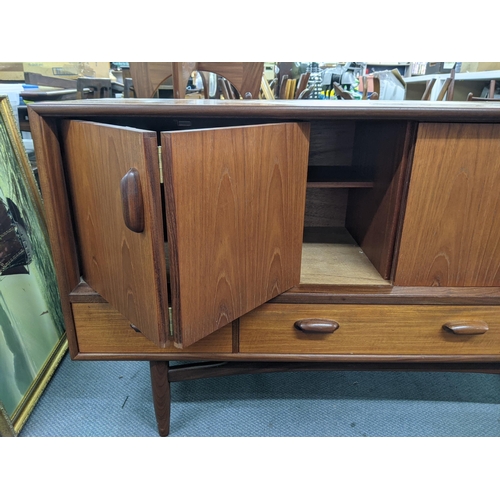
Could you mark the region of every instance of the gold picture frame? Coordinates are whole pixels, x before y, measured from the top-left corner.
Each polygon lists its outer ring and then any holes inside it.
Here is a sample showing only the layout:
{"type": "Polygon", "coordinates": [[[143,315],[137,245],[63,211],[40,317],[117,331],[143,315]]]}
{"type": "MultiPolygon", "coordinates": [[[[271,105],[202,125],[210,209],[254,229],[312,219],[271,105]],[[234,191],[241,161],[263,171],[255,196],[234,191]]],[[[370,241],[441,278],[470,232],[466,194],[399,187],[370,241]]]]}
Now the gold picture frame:
{"type": "Polygon", "coordinates": [[[5,96],[0,96],[0,436],[13,436],[18,435],[67,349],[63,316],[45,220],[42,197],[34,176],[9,99],[5,96]]]}

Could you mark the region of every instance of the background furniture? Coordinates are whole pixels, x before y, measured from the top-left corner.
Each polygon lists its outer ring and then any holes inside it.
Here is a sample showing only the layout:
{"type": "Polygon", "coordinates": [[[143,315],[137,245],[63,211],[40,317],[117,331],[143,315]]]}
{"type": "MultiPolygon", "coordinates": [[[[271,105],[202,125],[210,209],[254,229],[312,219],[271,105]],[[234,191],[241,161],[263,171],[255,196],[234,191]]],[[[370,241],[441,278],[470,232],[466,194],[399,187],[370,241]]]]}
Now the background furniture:
{"type": "Polygon", "coordinates": [[[403,77],[407,77],[411,76],[411,62],[389,62],[385,63],[381,62],[363,62],[362,65],[362,73],[365,74],[366,72],[371,73],[380,71],[396,69],[400,72],[403,77]]]}
{"type": "Polygon", "coordinates": [[[426,84],[425,89],[422,95],[421,100],[425,101],[430,99],[433,87],[436,82],[436,78],[432,78],[432,79],[427,81],[426,84]]]}
{"type": "Polygon", "coordinates": [[[312,369],[458,370],[498,373],[500,364],[500,228],[496,187],[500,180],[500,108],[491,104],[423,102],[309,101],[205,102],[197,106],[177,101],[110,100],[102,103],[42,103],[31,106],[29,111],[66,322],[71,355],[76,359],[150,360],[154,403],[160,434],[169,434],[170,382],[231,374],[312,369]],[[169,367],[169,360],[193,360],[192,364],[169,367]],[[161,143],[160,169],[158,135],[161,143]]]}
{"type": "Polygon", "coordinates": [[[497,81],[493,79],[490,82],[488,95],[486,97],[474,96],[472,92],[468,94],[467,99],[469,101],[487,101],[485,100],[499,101],[500,99],[497,97],[495,98],[496,93],[497,81]]]}
{"type": "Polygon", "coordinates": [[[72,79],[65,78],[59,77],[53,77],[30,72],[24,72],[25,83],[28,84],[35,85],[44,87],[53,87],[61,89],[69,89],[76,90],[76,80],[72,79]]]}
{"type": "Polygon", "coordinates": [[[154,97],[160,86],[164,81],[171,77],[172,73],[172,62],[129,62],[131,78],[132,78],[136,97],[139,98],[149,98],[154,97]]]}
{"type": "Polygon", "coordinates": [[[77,99],[85,99],[106,98],[113,97],[112,83],[110,78],[99,78],[81,77],[77,79],[77,99]]]}
{"type": "MultiPolygon", "coordinates": [[[[76,99],[77,96],[76,83],[75,81],[75,88],[61,89],[62,88],[46,87],[42,86],[38,88],[31,89],[23,91],[19,95],[24,101],[29,102],[51,101],[68,100],[76,99]]],[[[19,105],[17,109],[19,124],[19,128],[21,132],[30,132],[30,126],[27,107],[25,103],[24,105],[19,105]]]]}
{"type": "MultiPolygon", "coordinates": [[[[189,78],[194,71],[198,71],[202,73],[214,73],[221,76],[235,88],[241,97],[250,95],[254,98],[258,98],[265,63],[243,62],[176,62],[136,63],[130,62],[130,70],[137,97],[153,97],[162,83],[171,77],[173,88],[174,98],[184,98],[186,94],[186,89],[189,78]]],[[[230,94],[230,89],[224,84],[227,99],[237,97],[230,94]]]]}
{"type": "Polygon", "coordinates": [[[436,100],[441,101],[445,99],[449,101],[453,100],[454,93],[455,77],[455,69],[452,69],[449,77],[445,81],[439,93],[436,98],[436,100]]]}
{"type": "MultiPolygon", "coordinates": [[[[485,86],[489,86],[492,79],[500,80],[500,71],[482,71],[484,72],[466,73],[456,73],[454,77],[453,101],[466,101],[469,92],[476,96],[480,96],[482,91],[485,86]]],[[[406,99],[411,100],[420,100],[425,90],[428,81],[435,79],[435,84],[431,93],[430,100],[437,100],[439,94],[443,86],[450,77],[450,74],[433,74],[404,78],[407,86],[406,99]]]]}

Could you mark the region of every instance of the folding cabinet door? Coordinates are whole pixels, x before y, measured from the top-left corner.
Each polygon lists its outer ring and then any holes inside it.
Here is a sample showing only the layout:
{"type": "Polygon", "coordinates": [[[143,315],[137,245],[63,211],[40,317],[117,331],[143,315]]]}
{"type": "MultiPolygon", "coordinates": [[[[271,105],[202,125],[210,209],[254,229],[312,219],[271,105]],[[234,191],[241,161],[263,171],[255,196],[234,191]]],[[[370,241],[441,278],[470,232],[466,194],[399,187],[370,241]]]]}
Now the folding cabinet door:
{"type": "Polygon", "coordinates": [[[83,279],[148,338],[160,346],[164,346],[168,335],[168,309],[167,282],[161,202],[161,189],[159,173],[157,136],[154,132],[74,120],[63,122],[62,132],[64,144],[65,166],[83,279]]]}
{"type": "Polygon", "coordinates": [[[288,123],[162,133],[162,148],[172,291],[174,337],[177,345],[186,347],[290,288],[299,284],[309,142],[309,124],[288,123]]]}

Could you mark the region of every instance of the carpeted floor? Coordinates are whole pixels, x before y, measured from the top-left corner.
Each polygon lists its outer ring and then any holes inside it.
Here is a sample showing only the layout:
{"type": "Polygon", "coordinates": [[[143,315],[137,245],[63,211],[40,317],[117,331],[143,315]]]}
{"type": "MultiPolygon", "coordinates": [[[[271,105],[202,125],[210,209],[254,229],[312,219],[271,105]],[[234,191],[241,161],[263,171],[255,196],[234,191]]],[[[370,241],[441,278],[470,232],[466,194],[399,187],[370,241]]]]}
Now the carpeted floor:
{"type": "MultiPolygon", "coordinates": [[[[421,436],[440,437],[496,437],[500,436],[500,376],[483,374],[374,372],[302,372],[247,375],[172,383],[171,436],[251,436],[307,436],[352,437],[356,436],[403,437],[421,436]]],[[[148,362],[75,362],[66,355],[20,434],[21,437],[40,436],[156,436],[157,432],[152,400],[148,362]]]]}

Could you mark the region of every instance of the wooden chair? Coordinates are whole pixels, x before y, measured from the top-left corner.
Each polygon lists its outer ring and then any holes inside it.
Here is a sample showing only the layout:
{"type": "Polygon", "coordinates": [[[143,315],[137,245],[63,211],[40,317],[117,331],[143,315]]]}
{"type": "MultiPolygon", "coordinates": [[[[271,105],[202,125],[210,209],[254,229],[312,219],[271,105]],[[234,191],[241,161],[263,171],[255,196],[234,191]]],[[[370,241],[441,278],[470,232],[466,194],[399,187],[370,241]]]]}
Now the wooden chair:
{"type": "Polygon", "coordinates": [[[30,84],[40,86],[46,86],[59,88],[66,89],[71,89],[76,91],[77,84],[76,80],[66,79],[68,78],[46,76],[36,73],[29,72],[25,72],[24,75],[26,84],[30,84]]]}
{"type": "Polygon", "coordinates": [[[133,81],[134,93],[137,98],[151,98],[155,96],[161,84],[166,80],[172,76],[172,62],[129,62],[131,77],[133,81]]]}
{"type": "MultiPolygon", "coordinates": [[[[264,62],[203,62],[191,63],[185,62],[183,63],[172,63],[172,72],[174,95],[175,98],[184,98],[186,94],[186,88],[189,78],[193,71],[198,71],[202,73],[215,73],[229,82],[234,89],[238,92],[239,96],[245,99],[258,99],[261,83],[262,75],[264,71],[264,62]]],[[[225,83],[224,85],[227,91],[227,98],[238,97],[225,83]]]]}
{"type": "Polygon", "coordinates": [[[269,83],[266,78],[265,74],[262,75],[261,84],[261,89],[260,98],[262,99],[269,100],[273,100],[277,97],[275,97],[275,93],[277,82],[277,78],[274,79],[269,83]]]}
{"type": "MultiPolygon", "coordinates": [[[[377,75],[373,75],[373,91],[368,97],[368,80],[367,76],[362,76],[363,90],[361,100],[378,100],[380,93],[380,80],[377,75]]],[[[346,91],[337,83],[333,81],[333,85],[335,92],[335,94],[338,98],[346,100],[353,100],[354,98],[352,94],[346,91]]]]}
{"type": "Polygon", "coordinates": [[[364,95],[365,93],[365,89],[367,90],[368,84],[367,86],[367,81],[366,77],[362,77],[366,80],[363,80],[364,89],[363,93],[362,100],[379,100],[380,92],[380,79],[378,75],[374,75],[373,78],[373,92],[369,95],[371,96],[364,95]]]}
{"type": "Polygon", "coordinates": [[[436,99],[437,101],[441,101],[447,96],[445,100],[449,101],[453,100],[454,90],[455,73],[455,69],[452,69],[449,78],[447,78],[436,99]]]}
{"type": "MultiPolygon", "coordinates": [[[[450,74],[450,76],[445,81],[436,99],[437,101],[441,101],[444,99],[448,101],[453,100],[454,91],[455,73],[455,69],[453,69],[450,74]]],[[[432,91],[437,80],[435,77],[427,81],[425,90],[421,98],[422,101],[429,101],[431,97],[432,91]]]]}
{"type": "Polygon", "coordinates": [[[123,97],[125,98],[129,98],[136,97],[135,87],[134,87],[132,78],[125,78],[124,81],[123,97]]]}
{"type": "Polygon", "coordinates": [[[299,99],[301,94],[302,95],[307,90],[310,77],[310,72],[307,72],[300,75],[297,85],[294,98],[299,99]]]}
{"type": "Polygon", "coordinates": [[[362,92],[362,100],[366,100],[368,96],[368,79],[366,75],[363,75],[362,78],[363,89],[362,92]]]}
{"type": "Polygon", "coordinates": [[[436,81],[436,79],[434,78],[428,81],[427,81],[425,90],[422,96],[421,100],[430,100],[431,93],[433,88],[436,81]]]}
{"type": "Polygon", "coordinates": [[[315,87],[314,83],[313,85],[311,85],[304,90],[298,95],[297,99],[308,99],[313,92],[314,92],[315,87]]]}
{"type": "MultiPolygon", "coordinates": [[[[286,74],[282,76],[276,98],[281,99],[304,99],[309,97],[315,86],[307,86],[310,78],[310,73],[306,72],[301,74],[298,79],[291,78],[286,74]]],[[[272,90],[273,94],[272,98],[275,99],[274,93],[278,83],[278,79],[274,79],[272,83],[272,88],[266,81],[266,85],[272,90]]],[[[262,88],[264,88],[264,80],[263,82],[262,88]]]]}
{"type": "Polygon", "coordinates": [[[172,76],[174,98],[185,98],[188,81],[193,71],[199,71],[205,80],[205,93],[207,90],[206,73],[214,73],[222,77],[231,84],[232,90],[225,82],[221,93],[227,92],[227,98],[240,97],[257,99],[259,95],[261,80],[264,69],[264,63],[246,62],[157,62],[153,63],[130,63],[130,70],[134,85],[136,97],[153,97],[162,83],[172,76]],[[234,88],[239,95],[234,94],[234,88]]]}
{"type": "Polygon", "coordinates": [[[343,89],[338,83],[334,82],[333,81],[332,85],[335,91],[335,95],[339,98],[343,100],[353,100],[353,98],[352,94],[343,89]]]}
{"type": "Polygon", "coordinates": [[[489,88],[488,97],[474,97],[472,92],[469,93],[467,97],[467,101],[483,101],[500,102],[500,98],[495,98],[496,80],[492,80],[491,79],[489,88]]]}
{"type": "Polygon", "coordinates": [[[361,100],[379,100],[380,92],[380,80],[377,75],[373,75],[373,89],[372,93],[368,96],[368,78],[365,74],[362,77],[362,81],[363,87],[361,100]]]}
{"type": "MultiPolygon", "coordinates": [[[[161,85],[165,83],[168,79],[172,79],[174,70],[173,67],[175,63],[169,62],[129,62],[132,82],[126,83],[127,87],[127,91],[125,97],[150,98],[155,97],[161,85]]],[[[207,86],[205,78],[204,85],[207,86]]],[[[187,78],[189,79],[190,73],[187,78]]],[[[207,98],[209,97],[205,94],[207,98]]]]}

